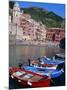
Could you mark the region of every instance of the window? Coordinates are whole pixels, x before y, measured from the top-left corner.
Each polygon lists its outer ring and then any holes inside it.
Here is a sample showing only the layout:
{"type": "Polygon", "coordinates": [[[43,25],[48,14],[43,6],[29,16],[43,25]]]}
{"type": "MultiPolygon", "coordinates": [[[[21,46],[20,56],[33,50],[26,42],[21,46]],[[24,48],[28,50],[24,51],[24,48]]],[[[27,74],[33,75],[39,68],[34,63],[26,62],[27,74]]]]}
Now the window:
{"type": "Polygon", "coordinates": [[[27,34],[30,36],[30,33],[27,34]]]}
{"type": "Polygon", "coordinates": [[[25,34],[25,32],[22,33],[25,34]]]}

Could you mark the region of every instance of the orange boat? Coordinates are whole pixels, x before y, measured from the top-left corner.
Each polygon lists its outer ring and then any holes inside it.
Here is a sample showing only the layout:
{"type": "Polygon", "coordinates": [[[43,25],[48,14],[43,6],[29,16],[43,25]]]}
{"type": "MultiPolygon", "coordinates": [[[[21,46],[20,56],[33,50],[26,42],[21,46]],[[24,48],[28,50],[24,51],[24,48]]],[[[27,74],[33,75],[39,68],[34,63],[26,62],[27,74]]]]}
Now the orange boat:
{"type": "Polygon", "coordinates": [[[19,84],[20,82],[21,86],[28,87],[33,87],[31,88],[36,87],[46,87],[50,86],[51,78],[50,78],[47,76],[43,76],[30,71],[24,70],[22,70],[18,68],[13,67],[12,69],[12,66],[9,70],[10,77],[15,80],[18,81],[19,84]]]}

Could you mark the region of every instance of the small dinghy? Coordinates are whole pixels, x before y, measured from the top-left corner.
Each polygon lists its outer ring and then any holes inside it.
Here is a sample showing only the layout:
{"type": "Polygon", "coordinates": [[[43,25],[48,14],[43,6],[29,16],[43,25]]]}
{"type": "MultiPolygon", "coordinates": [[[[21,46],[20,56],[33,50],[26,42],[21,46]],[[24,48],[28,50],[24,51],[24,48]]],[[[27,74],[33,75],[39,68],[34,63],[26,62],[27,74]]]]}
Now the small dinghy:
{"type": "Polygon", "coordinates": [[[51,77],[50,79],[48,76],[44,75],[44,76],[28,70],[18,69],[20,68],[11,67],[9,70],[10,77],[18,82],[21,86],[30,87],[46,87],[50,86],[51,77]]]}

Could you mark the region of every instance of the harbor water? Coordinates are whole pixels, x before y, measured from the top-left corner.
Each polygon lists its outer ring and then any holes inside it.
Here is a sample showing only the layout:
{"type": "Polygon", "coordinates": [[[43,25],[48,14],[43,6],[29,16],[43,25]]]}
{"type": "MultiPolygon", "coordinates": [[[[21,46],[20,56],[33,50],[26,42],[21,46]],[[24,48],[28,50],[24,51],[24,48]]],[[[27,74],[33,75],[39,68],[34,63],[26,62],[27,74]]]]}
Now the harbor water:
{"type": "Polygon", "coordinates": [[[64,52],[60,49],[59,45],[52,45],[48,44],[43,46],[39,45],[10,45],[9,48],[9,66],[14,66],[18,67],[18,64],[21,63],[28,63],[28,58],[32,59],[30,60],[35,59],[45,56],[45,55],[52,58],[52,56],[53,56],[58,53],[60,53],[64,52]]]}

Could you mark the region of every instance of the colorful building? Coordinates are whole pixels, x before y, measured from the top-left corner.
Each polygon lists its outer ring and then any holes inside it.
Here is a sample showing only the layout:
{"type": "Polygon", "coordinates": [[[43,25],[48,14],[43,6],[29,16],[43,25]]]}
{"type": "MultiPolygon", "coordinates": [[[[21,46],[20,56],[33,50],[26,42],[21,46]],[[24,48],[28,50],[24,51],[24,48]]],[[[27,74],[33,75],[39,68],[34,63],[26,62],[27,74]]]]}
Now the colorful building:
{"type": "Polygon", "coordinates": [[[51,41],[55,41],[59,42],[61,39],[65,37],[65,30],[61,28],[48,28],[46,34],[46,40],[51,41]]]}
{"type": "Polygon", "coordinates": [[[31,18],[32,17],[28,14],[23,12],[24,11],[21,12],[18,2],[17,4],[16,2],[13,8],[14,9],[10,11],[14,11],[12,12],[12,16],[13,17],[9,16],[9,34],[13,36],[11,37],[16,36],[16,39],[21,40],[30,40],[43,41],[47,40],[48,41],[55,41],[59,42],[61,39],[65,37],[65,30],[61,28],[48,28],[44,25],[43,24],[42,22],[38,22],[31,18]]]}
{"type": "Polygon", "coordinates": [[[32,17],[28,14],[23,12],[23,10],[21,13],[20,8],[18,3],[15,3],[15,4],[12,11],[13,11],[12,14],[13,14],[12,17],[13,17],[12,21],[12,23],[10,19],[12,18],[10,17],[9,18],[9,22],[10,22],[9,25],[9,30],[10,34],[15,35],[16,35],[16,39],[20,40],[18,39],[23,40],[45,40],[46,38],[46,29],[44,25],[40,22],[38,22],[31,18],[32,17]]]}
{"type": "MultiPolygon", "coordinates": [[[[20,27],[22,27],[23,31],[23,37],[27,36],[28,37],[29,36],[29,39],[32,40],[45,40],[46,36],[46,31],[45,27],[42,23],[38,22],[37,22],[31,18],[31,16],[27,14],[27,17],[26,14],[22,14],[22,16],[20,18],[20,27]]],[[[24,38],[27,40],[28,38],[24,38]]]]}

